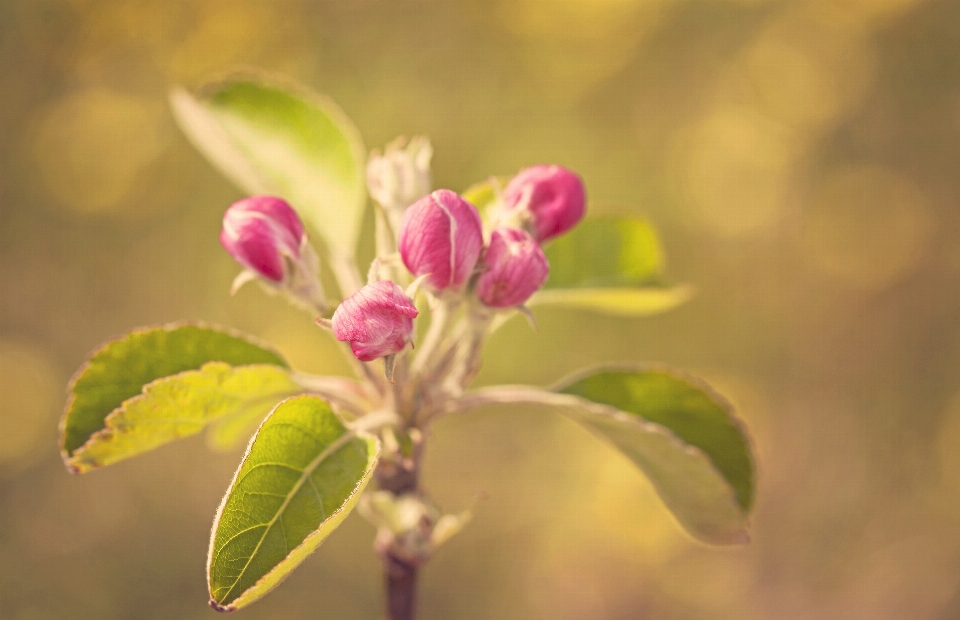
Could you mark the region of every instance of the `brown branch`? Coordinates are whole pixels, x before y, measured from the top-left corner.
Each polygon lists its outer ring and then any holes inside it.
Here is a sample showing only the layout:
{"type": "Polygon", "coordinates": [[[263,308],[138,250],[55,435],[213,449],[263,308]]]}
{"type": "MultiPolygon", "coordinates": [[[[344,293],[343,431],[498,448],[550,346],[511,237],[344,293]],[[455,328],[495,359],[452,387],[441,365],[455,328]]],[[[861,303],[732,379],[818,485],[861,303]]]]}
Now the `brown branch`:
{"type": "Polygon", "coordinates": [[[384,559],[384,581],[386,600],[385,620],[415,620],[417,567],[404,562],[393,556],[389,556],[384,559]]]}

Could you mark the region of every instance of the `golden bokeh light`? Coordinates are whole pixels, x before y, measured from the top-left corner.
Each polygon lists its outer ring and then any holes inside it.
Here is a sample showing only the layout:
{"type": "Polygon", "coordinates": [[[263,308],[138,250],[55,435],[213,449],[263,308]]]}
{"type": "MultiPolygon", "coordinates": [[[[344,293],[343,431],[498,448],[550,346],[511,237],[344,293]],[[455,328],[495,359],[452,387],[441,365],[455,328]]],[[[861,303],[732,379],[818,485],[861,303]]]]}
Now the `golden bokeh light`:
{"type": "Polygon", "coordinates": [[[279,62],[287,71],[299,64],[310,64],[311,59],[307,55],[300,56],[297,62],[291,63],[290,59],[297,57],[296,51],[304,45],[305,37],[300,23],[281,7],[270,3],[246,0],[242,2],[202,5],[198,11],[197,20],[184,39],[174,50],[167,70],[178,80],[196,81],[239,63],[267,63],[273,67],[279,62]]]}
{"type": "Polygon", "coordinates": [[[664,0],[554,0],[546,3],[541,0],[499,0],[498,9],[499,20],[509,32],[525,43],[524,61],[528,67],[527,72],[553,96],[570,103],[585,94],[592,88],[612,76],[633,58],[645,36],[656,28],[664,0]]]}
{"type": "Polygon", "coordinates": [[[128,208],[123,199],[133,190],[145,169],[161,155],[167,144],[172,127],[165,125],[163,102],[103,88],[92,88],[71,93],[46,105],[39,113],[36,130],[32,135],[31,154],[45,189],[63,207],[78,215],[109,214],[128,208]]]}
{"type": "Polygon", "coordinates": [[[951,507],[955,510],[960,509],[960,393],[957,393],[949,402],[945,409],[939,431],[937,449],[939,477],[944,489],[955,499],[951,503],[951,507]]]}
{"type": "Polygon", "coordinates": [[[41,455],[53,453],[56,439],[56,421],[64,388],[60,385],[61,377],[48,356],[39,349],[16,343],[0,341],[0,420],[0,475],[15,472],[28,465],[41,455]]]}
{"type": "Polygon", "coordinates": [[[824,21],[840,24],[853,28],[874,27],[886,20],[896,17],[929,0],[811,0],[800,4],[807,5],[803,7],[824,21]]]}
{"type": "MultiPolygon", "coordinates": [[[[340,345],[331,332],[309,322],[304,322],[301,316],[288,313],[285,317],[273,322],[261,336],[263,340],[270,343],[298,370],[317,374],[352,375],[352,370],[339,350],[340,345]]],[[[245,291],[248,295],[254,291],[245,291]]],[[[260,290],[256,294],[262,294],[260,290]]]]}
{"type": "Polygon", "coordinates": [[[859,103],[868,92],[876,72],[876,62],[870,42],[864,38],[836,28],[830,28],[802,16],[798,19],[784,18],[767,27],[754,42],[746,53],[744,61],[759,107],[763,113],[792,126],[816,128],[836,118],[859,103]]]}
{"type": "Polygon", "coordinates": [[[590,466],[596,469],[596,479],[590,490],[590,500],[586,502],[592,511],[590,517],[597,520],[598,524],[644,561],[651,564],[664,563],[690,542],[674,518],[665,507],[650,483],[618,455],[613,454],[608,458],[591,459],[590,466]]]}
{"type": "Polygon", "coordinates": [[[868,290],[880,290],[894,283],[917,267],[922,259],[934,225],[934,217],[922,193],[909,179],[892,170],[871,166],[853,166],[835,171],[825,179],[803,211],[802,244],[807,261],[814,269],[851,287],[868,290]]]}
{"type": "Polygon", "coordinates": [[[673,559],[669,564],[671,570],[657,576],[658,585],[673,598],[684,603],[702,608],[722,608],[746,597],[753,587],[757,576],[754,572],[749,550],[745,549],[714,549],[698,547],[673,559]]]}
{"type": "Polygon", "coordinates": [[[664,0],[552,0],[546,2],[542,0],[504,0],[499,3],[498,12],[505,26],[518,36],[546,41],[583,41],[596,42],[617,32],[638,12],[662,5],[664,0]]]}
{"type": "Polygon", "coordinates": [[[786,211],[793,164],[800,148],[796,137],[788,128],[764,117],[751,108],[730,106],[718,109],[695,124],[682,129],[674,138],[671,157],[673,183],[675,190],[681,197],[685,222],[723,236],[736,237],[762,233],[776,226],[786,211]]]}

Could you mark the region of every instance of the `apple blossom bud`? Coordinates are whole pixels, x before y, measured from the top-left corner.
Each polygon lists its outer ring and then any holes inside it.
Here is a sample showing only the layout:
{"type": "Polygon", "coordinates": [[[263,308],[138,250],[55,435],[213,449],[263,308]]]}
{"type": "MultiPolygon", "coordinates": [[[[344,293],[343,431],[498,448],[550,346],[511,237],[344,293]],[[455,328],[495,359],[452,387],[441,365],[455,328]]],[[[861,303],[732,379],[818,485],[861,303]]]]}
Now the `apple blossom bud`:
{"type": "Polygon", "coordinates": [[[356,358],[362,361],[369,361],[400,352],[410,340],[413,329],[413,318],[417,317],[418,311],[412,302],[398,285],[388,280],[382,280],[365,286],[341,303],[334,313],[331,327],[336,338],[341,341],[349,342],[356,358]]]}
{"type": "Polygon", "coordinates": [[[309,310],[323,313],[327,311],[327,302],[319,276],[319,258],[309,243],[302,223],[293,208],[282,199],[270,196],[253,196],[234,203],[224,215],[220,241],[229,254],[245,268],[234,281],[231,293],[235,292],[246,282],[259,279],[272,292],[280,292],[297,305],[309,310]]]}
{"type": "Polygon", "coordinates": [[[373,153],[369,159],[366,172],[368,186],[371,197],[391,215],[391,220],[395,216],[398,220],[404,209],[430,192],[432,187],[430,168],[432,148],[426,137],[414,137],[404,146],[405,138],[400,138],[387,145],[383,154],[373,153]]]}
{"type": "Polygon", "coordinates": [[[471,275],[482,250],[483,243],[481,219],[476,208],[453,191],[442,189],[433,192],[417,201],[406,210],[401,221],[399,232],[399,252],[406,267],[416,276],[426,275],[425,287],[435,292],[461,287],[471,275]]]}
{"type": "Polygon", "coordinates": [[[236,261],[265,279],[279,284],[289,275],[284,257],[297,261],[300,257],[300,249],[306,238],[304,227],[292,207],[282,199],[270,196],[253,196],[234,203],[225,213],[220,238],[221,244],[236,261]]]}
{"type": "Polygon", "coordinates": [[[537,165],[522,170],[507,184],[503,194],[506,210],[526,210],[531,220],[531,231],[538,240],[542,242],[565,232],[577,224],[584,215],[585,207],[585,190],[581,179],[576,173],[557,165],[537,165]]]}
{"type": "Polygon", "coordinates": [[[499,228],[492,231],[490,241],[483,254],[482,262],[485,269],[477,280],[477,293],[480,299],[485,305],[495,307],[509,307],[523,304],[544,284],[549,273],[549,265],[545,255],[536,239],[525,231],[514,228],[499,228]]]}

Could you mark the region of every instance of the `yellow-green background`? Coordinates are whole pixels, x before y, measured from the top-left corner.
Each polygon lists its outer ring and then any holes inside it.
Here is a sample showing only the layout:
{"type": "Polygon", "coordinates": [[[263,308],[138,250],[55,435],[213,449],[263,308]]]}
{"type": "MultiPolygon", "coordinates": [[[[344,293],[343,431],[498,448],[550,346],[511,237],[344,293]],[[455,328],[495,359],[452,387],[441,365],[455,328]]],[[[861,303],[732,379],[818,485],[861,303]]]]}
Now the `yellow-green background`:
{"type": "MultiPolygon", "coordinates": [[[[58,459],[56,426],[67,380],[89,350],[106,338],[140,325],[194,317],[241,328],[275,342],[301,369],[345,373],[331,340],[304,316],[251,286],[232,299],[226,294],[237,268],[216,242],[222,211],[241,195],[195,153],[174,125],[164,99],[171,85],[199,86],[206,77],[243,63],[282,72],[332,96],[358,124],[370,148],[404,134],[428,134],[434,142],[436,184],[459,189],[491,173],[507,174],[532,163],[561,162],[584,175],[593,213],[643,213],[662,229],[673,278],[697,285],[698,297],[674,313],[640,322],[542,309],[538,334],[516,319],[492,340],[480,381],[548,383],[570,371],[603,360],[662,361],[700,374],[729,396],[751,428],[761,464],[750,546],[717,550],[693,543],[662,508],[646,481],[621,458],[568,422],[541,413],[506,410],[450,420],[436,427],[426,460],[426,481],[444,507],[457,511],[485,492],[475,522],[441,551],[422,577],[422,619],[951,619],[960,616],[960,46],[960,4],[954,0],[474,0],[188,1],[0,0],[0,619],[213,619],[206,605],[204,565],[210,521],[240,455],[209,453],[200,437],[83,477],[69,476],[58,459]]],[[[279,589],[241,615],[251,619],[378,618],[380,581],[368,524],[354,517],[279,589]]]]}

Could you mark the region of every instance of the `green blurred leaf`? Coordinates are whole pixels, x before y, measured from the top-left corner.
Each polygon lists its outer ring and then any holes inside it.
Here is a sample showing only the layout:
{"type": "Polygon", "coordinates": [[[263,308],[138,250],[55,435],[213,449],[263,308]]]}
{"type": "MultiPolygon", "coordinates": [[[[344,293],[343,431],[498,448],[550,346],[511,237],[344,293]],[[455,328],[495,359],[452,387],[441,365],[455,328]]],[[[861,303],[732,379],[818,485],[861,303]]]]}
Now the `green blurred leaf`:
{"type": "Polygon", "coordinates": [[[355,506],[363,489],[372,476],[379,456],[379,443],[375,438],[357,434],[347,429],[324,401],[313,396],[298,396],[280,403],[261,425],[230,486],[215,519],[208,561],[208,581],[212,606],[221,611],[232,611],[248,605],[273,588],[309,555],[336,528],[355,506]]]}
{"type": "Polygon", "coordinates": [[[556,239],[544,249],[550,262],[551,272],[545,287],[549,289],[584,288],[626,286],[640,286],[661,283],[664,258],[658,237],[652,226],[642,219],[631,217],[606,216],[584,220],[568,233],[556,239]]]}
{"type": "Polygon", "coordinates": [[[489,210],[497,206],[500,197],[499,194],[510,180],[510,176],[492,176],[486,180],[476,183],[465,190],[462,195],[467,201],[476,206],[485,221],[489,218],[487,216],[489,210]]]}
{"type": "Polygon", "coordinates": [[[692,295],[692,288],[687,286],[668,286],[663,277],[664,257],[657,234],[649,223],[639,218],[607,216],[585,220],[570,232],[547,245],[544,250],[550,263],[550,276],[543,289],[528,302],[529,306],[553,304],[625,316],[639,316],[667,311],[687,301],[692,295]]]}
{"type": "Polygon", "coordinates": [[[230,415],[265,415],[279,400],[302,391],[283,367],[265,364],[234,367],[222,362],[209,362],[197,370],[186,371],[154,381],[144,386],[142,394],[127,400],[105,418],[105,428],[94,433],[66,462],[75,473],[81,473],[131,457],[177,439],[199,433],[211,420],[230,415]]]}
{"type": "Polygon", "coordinates": [[[681,441],[705,454],[733,491],[739,507],[745,515],[752,505],[754,489],[754,469],[750,446],[743,428],[733,415],[731,406],[703,383],[664,369],[651,369],[638,372],[626,370],[605,370],[592,373],[565,386],[559,391],[612,407],[631,416],[586,417],[579,420],[609,439],[639,465],[644,468],[644,456],[632,443],[631,434],[637,420],[655,423],[668,429],[681,441]]]}
{"type": "Polygon", "coordinates": [[[715,545],[747,542],[747,517],[752,503],[755,484],[753,458],[745,430],[734,417],[729,405],[701,382],[664,369],[655,368],[635,370],[598,370],[564,385],[556,393],[525,386],[497,386],[476,390],[461,398],[459,406],[465,408],[494,403],[506,403],[543,405],[563,413],[615,447],[645,473],[677,520],[696,538],[715,545]]]}
{"type": "Polygon", "coordinates": [[[218,361],[235,366],[258,364],[269,364],[286,368],[287,364],[277,352],[238,333],[216,327],[190,323],[176,323],[160,326],[143,328],[106,343],[96,350],[70,382],[67,406],[61,424],[61,449],[66,462],[95,433],[104,429],[107,416],[129,399],[141,394],[146,385],[156,380],[190,370],[198,370],[207,362],[218,361]]]}
{"type": "Polygon", "coordinates": [[[685,284],[671,287],[582,288],[542,290],[527,302],[527,306],[560,305],[567,307],[629,317],[652,315],[668,311],[688,301],[694,294],[694,288],[685,284]]]}
{"type": "Polygon", "coordinates": [[[342,110],[330,100],[297,85],[281,85],[258,79],[238,78],[210,86],[198,97],[178,88],[171,93],[171,104],[180,126],[197,148],[231,180],[248,193],[276,195],[288,200],[331,249],[342,256],[353,257],[366,204],[365,181],[365,150],[359,132],[342,110]]]}

